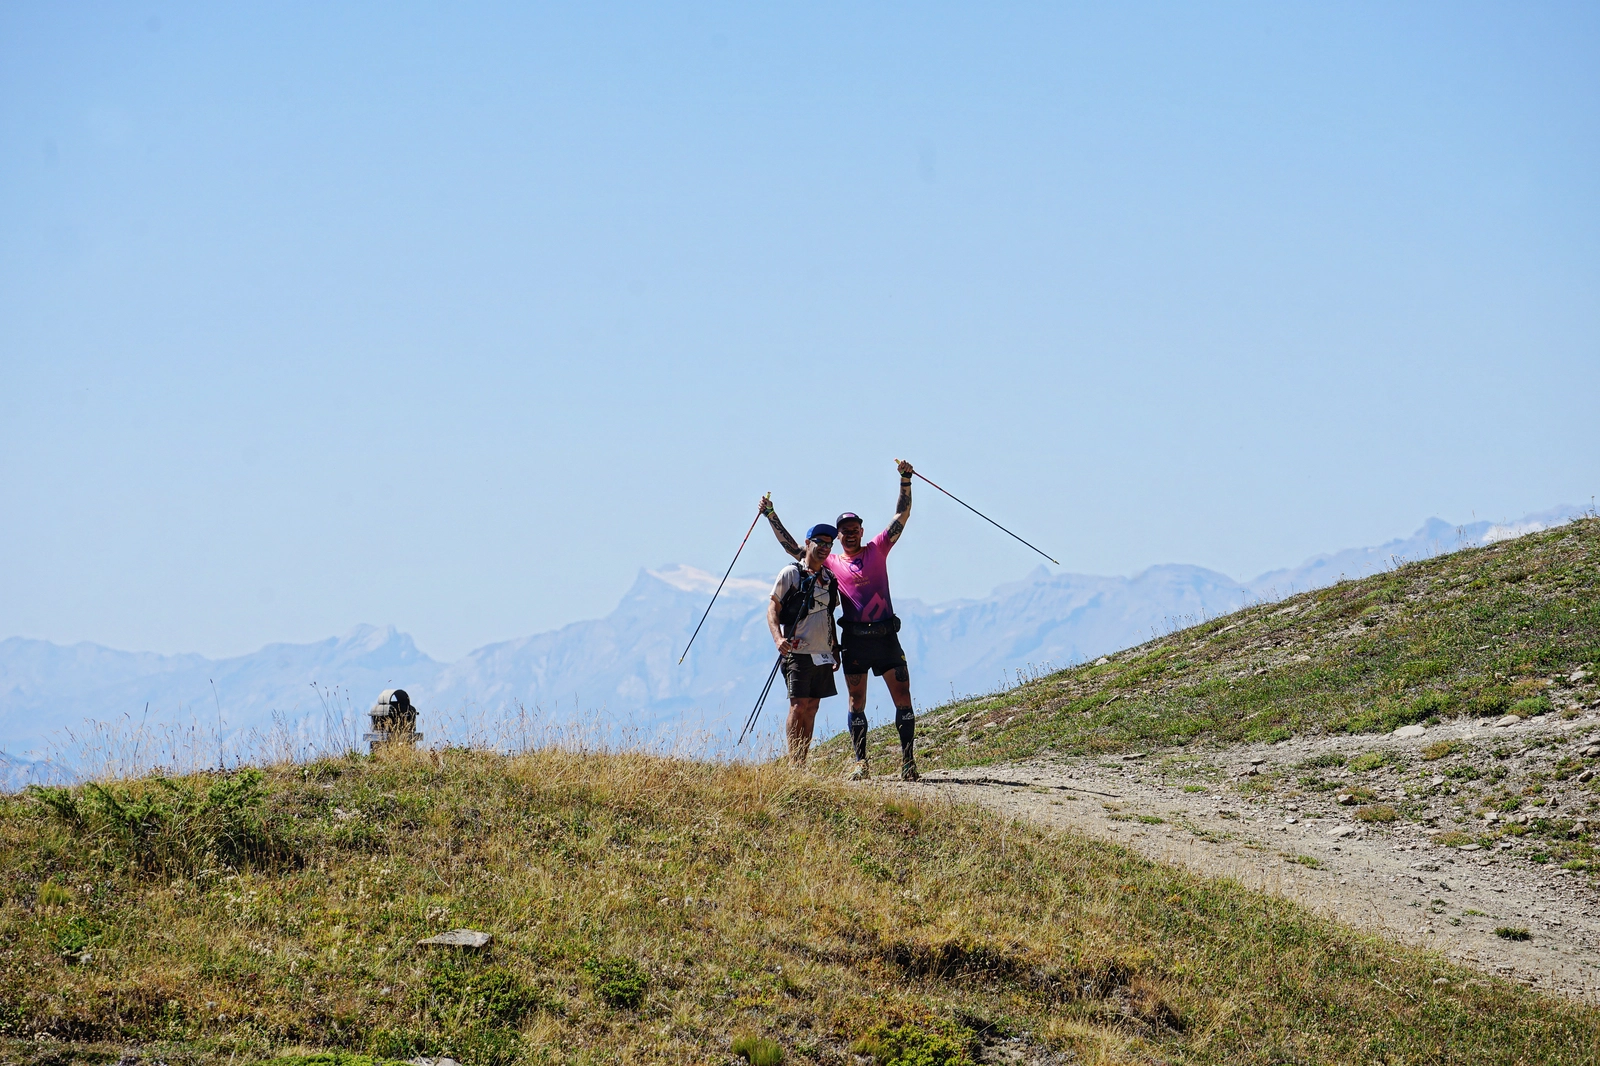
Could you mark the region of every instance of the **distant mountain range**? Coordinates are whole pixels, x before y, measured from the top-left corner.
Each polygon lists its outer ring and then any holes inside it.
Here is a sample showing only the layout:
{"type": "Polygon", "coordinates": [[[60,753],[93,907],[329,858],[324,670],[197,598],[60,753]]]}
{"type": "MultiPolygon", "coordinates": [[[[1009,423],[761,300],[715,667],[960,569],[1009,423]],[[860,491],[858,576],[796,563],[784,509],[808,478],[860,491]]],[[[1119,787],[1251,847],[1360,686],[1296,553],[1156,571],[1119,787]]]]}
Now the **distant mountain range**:
{"type": "MultiPolygon", "coordinates": [[[[365,730],[365,710],[383,688],[405,687],[422,713],[421,729],[433,740],[509,741],[519,728],[567,729],[614,737],[620,728],[653,737],[688,728],[714,739],[742,722],[775,656],[763,621],[769,579],[730,579],[683,667],[676,661],[718,579],[703,571],[679,565],[643,571],[619,604],[607,617],[480,648],[451,664],[432,660],[393,627],[359,626],[346,635],[310,644],[274,644],[248,655],[227,659],[117,651],[86,642],[68,646],[17,637],[0,641],[0,785],[72,775],[88,766],[145,762],[215,764],[218,754],[247,743],[289,754],[331,734],[348,738],[365,730]]],[[[1432,518],[1409,538],[1323,556],[1243,582],[1194,565],[1157,565],[1129,578],[1037,571],[982,598],[931,605],[897,598],[918,701],[932,705],[957,695],[993,690],[1015,681],[1019,672],[1070,665],[1253,602],[1367,575],[1401,562],[1549,528],[1582,512],[1560,506],[1513,523],[1458,526],[1432,518]]]]}

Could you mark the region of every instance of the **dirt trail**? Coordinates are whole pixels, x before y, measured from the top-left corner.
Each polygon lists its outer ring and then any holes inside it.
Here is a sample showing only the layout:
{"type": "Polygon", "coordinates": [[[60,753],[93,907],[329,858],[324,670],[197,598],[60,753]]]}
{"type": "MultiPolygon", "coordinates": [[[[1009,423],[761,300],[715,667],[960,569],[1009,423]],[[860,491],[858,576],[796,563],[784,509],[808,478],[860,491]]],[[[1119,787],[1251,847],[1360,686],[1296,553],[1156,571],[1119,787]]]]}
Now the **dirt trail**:
{"type": "MultiPolygon", "coordinates": [[[[1433,839],[1452,830],[1481,829],[1483,822],[1455,786],[1462,774],[1447,779],[1435,772],[1496,759],[1537,775],[1577,745],[1587,744],[1597,724],[1588,716],[1575,722],[1537,719],[1500,729],[1463,721],[1430,728],[1423,737],[1320,737],[1208,752],[1171,751],[1141,756],[1043,759],[996,766],[927,772],[922,786],[891,784],[894,789],[929,788],[1015,816],[1116,841],[1151,859],[1182,864],[1206,875],[1221,876],[1291,899],[1355,928],[1380,932],[1490,973],[1590,1002],[1600,1002],[1600,895],[1588,876],[1534,861],[1537,841],[1507,838],[1489,848],[1449,846],[1433,839]],[[1348,798],[1340,804],[1341,780],[1354,791],[1427,805],[1430,815],[1383,825],[1358,821],[1348,798]],[[1335,779],[1310,792],[1298,787],[1308,761],[1338,756],[1393,759],[1365,774],[1337,767],[1319,771],[1335,779]],[[1421,748],[1454,739],[1463,750],[1447,759],[1423,760],[1421,748]],[[1528,930],[1526,941],[1507,940],[1494,931],[1505,927],[1528,930]]],[[[1540,798],[1549,810],[1583,810],[1588,797],[1572,781],[1570,791],[1557,782],[1540,798]]]]}

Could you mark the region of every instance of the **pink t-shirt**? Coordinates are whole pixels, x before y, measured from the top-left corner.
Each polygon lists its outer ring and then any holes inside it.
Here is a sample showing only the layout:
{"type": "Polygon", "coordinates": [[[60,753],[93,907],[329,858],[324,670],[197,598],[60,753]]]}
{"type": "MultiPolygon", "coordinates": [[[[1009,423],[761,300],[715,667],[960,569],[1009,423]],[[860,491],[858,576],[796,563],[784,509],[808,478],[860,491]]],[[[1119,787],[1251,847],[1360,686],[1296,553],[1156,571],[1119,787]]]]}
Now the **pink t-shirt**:
{"type": "Polygon", "coordinates": [[[888,619],[893,615],[885,558],[894,544],[886,530],[864,546],[862,551],[853,558],[840,553],[830,554],[825,563],[837,580],[842,599],[842,621],[871,623],[888,619]]]}

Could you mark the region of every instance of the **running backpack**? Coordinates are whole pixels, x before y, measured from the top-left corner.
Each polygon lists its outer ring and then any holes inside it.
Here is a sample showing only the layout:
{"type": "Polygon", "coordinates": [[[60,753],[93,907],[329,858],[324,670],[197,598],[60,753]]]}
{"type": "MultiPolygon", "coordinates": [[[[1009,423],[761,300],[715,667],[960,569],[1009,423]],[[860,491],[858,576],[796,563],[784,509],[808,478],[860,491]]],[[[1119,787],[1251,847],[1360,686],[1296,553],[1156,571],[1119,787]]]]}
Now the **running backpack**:
{"type": "MultiPolygon", "coordinates": [[[[784,595],[779,606],[779,624],[785,636],[792,636],[799,622],[811,612],[815,604],[815,591],[818,574],[793,563],[800,574],[798,585],[784,595]]],[[[827,608],[832,623],[832,612],[840,605],[836,580],[829,583],[829,602],[827,608]]]]}

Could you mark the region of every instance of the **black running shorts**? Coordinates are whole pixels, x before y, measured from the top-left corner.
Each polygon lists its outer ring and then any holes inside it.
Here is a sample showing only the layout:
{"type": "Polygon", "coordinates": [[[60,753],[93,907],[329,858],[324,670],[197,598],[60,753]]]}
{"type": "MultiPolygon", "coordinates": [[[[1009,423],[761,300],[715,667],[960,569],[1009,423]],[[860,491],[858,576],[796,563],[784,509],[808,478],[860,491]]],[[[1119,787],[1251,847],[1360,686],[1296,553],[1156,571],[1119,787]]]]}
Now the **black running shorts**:
{"type": "Polygon", "coordinates": [[[892,669],[899,681],[909,681],[906,659],[897,635],[892,632],[870,635],[852,634],[847,629],[843,638],[845,643],[842,649],[842,669],[846,675],[866,674],[869,670],[880,677],[892,669]]]}
{"type": "Polygon", "coordinates": [[[833,666],[829,664],[815,665],[810,653],[790,653],[783,656],[783,671],[786,681],[788,696],[792,699],[833,697],[837,693],[833,666]]]}

